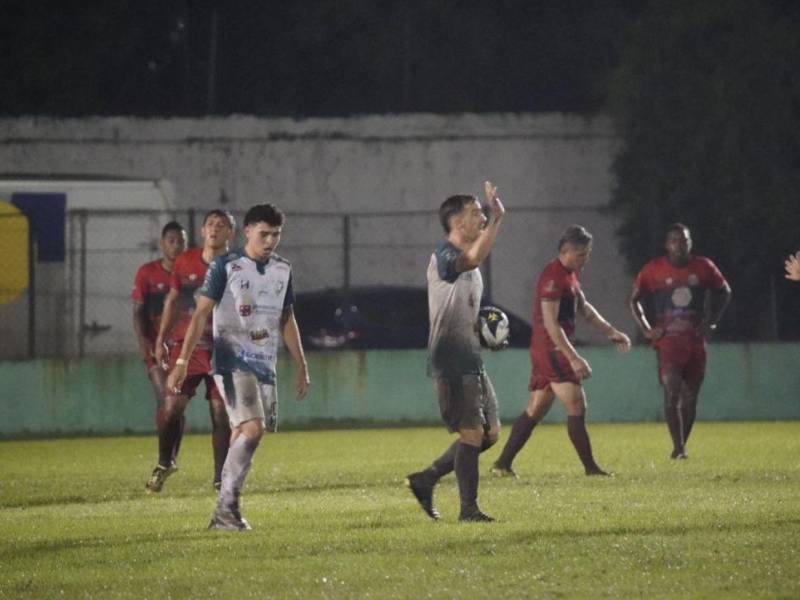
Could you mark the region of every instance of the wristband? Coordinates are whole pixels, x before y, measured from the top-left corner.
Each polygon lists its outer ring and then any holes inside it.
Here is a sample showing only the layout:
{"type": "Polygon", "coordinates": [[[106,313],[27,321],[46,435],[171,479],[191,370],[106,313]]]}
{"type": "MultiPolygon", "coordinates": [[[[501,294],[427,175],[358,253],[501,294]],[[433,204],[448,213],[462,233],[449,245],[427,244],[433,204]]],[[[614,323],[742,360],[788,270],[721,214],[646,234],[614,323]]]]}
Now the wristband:
{"type": "Polygon", "coordinates": [[[176,365],[186,365],[188,364],[188,360],[183,358],[180,358],[180,357],[176,359],[176,365]]]}

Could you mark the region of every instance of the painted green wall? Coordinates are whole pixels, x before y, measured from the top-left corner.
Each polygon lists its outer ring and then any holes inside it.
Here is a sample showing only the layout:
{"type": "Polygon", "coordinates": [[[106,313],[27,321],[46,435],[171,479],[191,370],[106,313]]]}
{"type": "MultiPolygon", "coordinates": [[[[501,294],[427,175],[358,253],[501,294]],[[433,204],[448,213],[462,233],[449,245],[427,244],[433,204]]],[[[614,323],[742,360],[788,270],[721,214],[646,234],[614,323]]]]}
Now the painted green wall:
{"type": "MultiPolygon", "coordinates": [[[[133,357],[112,357],[71,361],[49,360],[0,363],[4,391],[0,403],[0,436],[87,433],[153,432],[154,401],[141,363],[133,357]]],[[[438,422],[438,412],[430,380],[425,377],[425,351],[318,352],[309,355],[313,391],[302,404],[293,399],[293,372],[284,355],[279,366],[280,419],[284,425],[296,427],[367,422],[438,422]]],[[[708,420],[764,420],[800,418],[800,344],[715,344],[710,348],[706,380],[701,396],[698,418],[708,420]]],[[[586,348],[581,351],[593,366],[594,376],[586,382],[590,421],[651,421],[661,418],[661,392],[657,382],[655,353],[639,346],[624,356],[609,348],[586,348]]],[[[508,422],[521,412],[526,402],[529,371],[528,353],[523,350],[509,350],[485,355],[486,366],[498,394],[503,420],[508,422]]],[[[187,423],[192,430],[207,430],[209,421],[206,403],[201,393],[190,404],[187,423]]],[[[548,418],[552,421],[564,418],[560,406],[555,406],[548,418]]]]}

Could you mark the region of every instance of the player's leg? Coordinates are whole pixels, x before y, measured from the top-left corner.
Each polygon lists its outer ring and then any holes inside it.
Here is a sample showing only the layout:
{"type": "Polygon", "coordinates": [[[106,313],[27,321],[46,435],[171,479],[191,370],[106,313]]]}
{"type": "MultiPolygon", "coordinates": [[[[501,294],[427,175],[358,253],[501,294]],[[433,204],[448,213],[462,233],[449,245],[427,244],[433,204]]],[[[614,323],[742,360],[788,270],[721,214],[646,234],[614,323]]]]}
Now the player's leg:
{"type": "Polygon", "coordinates": [[[684,370],[684,380],[680,392],[680,407],[683,430],[684,458],[686,455],[685,448],[694,424],[699,393],[704,378],[706,361],[705,344],[699,344],[692,350],[690,358],[684,370]]]}
{"type": "Polygon", "coordinates": [[[224,401],[211,375],[205,375],[206,387],[206,398],[209,404],[209,410],[212,427],[212,445],[214,464],[213,486],[217,491],[220,487],[222,470],[227,456],[230,443],[232,444],[230,424],[224,401]]]}
{"type": "Polygon", "coordinates": [[[562,382],[558,383],[552,382],[551,386],[555,394],[564,405],[567,416],[567,427],[568,435],[584,467],[586,475],[609,475],[598,466],[594,459],[590,439],[585,425],[586,397],[582,386],[573,382],[562,382]]]}
{"type": "Polygon", "coordinates": [[[684,386],[684,380],[679,374],[673,371],[664,371],[661,378],[664,396],[664,413],[665,419],[673,446],[673,449],[670,455],[671,459],[681,459],[686,457],[684,445],[685,439],[683,419],[681,408],[681,392],[684,386]]]}
{"type": "Polygon", "coordinates": [[[158,462],[145,486],[148,491],[152,493],[160,492],[168,476],[172,474],[176,469],[173,464],[173,454],[177,441],[181,437],[183,418],[190,395],[183,392],[190,390],[193,394],[192,383],[184,383],[184,387],[177,393],[169,391],[165,393],[163,405],[161,411],[161,426],[159,430],[159,455],[158,462]]]}
{"type": "MultiPolygon", "coordinates": [[[[167,373],[159,366],[154,363],[148,367],[148,377],[154,392],[157,404],[156,415],[156,421],[157,429],[160,433],[166,426],[166,421],[164,413],[164,406],[167,393],[166,388],[166,379],[167,373]]],[[[178,434],[171,451],[171,457],[170,466],[176,470],[177,458],[185,426],[185,414],[181,414],[178,434]]]]}
{"type": "Polygon", "coordinates": [[[546,415],[553,403],[554,395],[549,384],[542,388],[537,388],[532,381],[528,404],[525,411],[513,422],[511,432],[499,458],[495,462],[491,470],[492,474],[501,477],[510,476],[515,478],[517,474],[513,471],[512,464],[514,459],[524,446],[530,437],[534,428],[546,415]]]}
{"type": "Polygon", "coordinates": [[[275,393],[274,386],[261,385],[252,373],[236,372],[229,375],[214,375],[219,393],[223,397],[228,416],[235,433],[224,463],[217,505],[209,527],[216,529],[242,530],[251,528],[246,520],[241,517],[240,508],[240,499],[245,480],[252,464],[252,459],[265,431],[265,405],[276,405],[270,396],[275,393]],[[257,402],[244,404],[244,398],[258,398],[257,402]]]}

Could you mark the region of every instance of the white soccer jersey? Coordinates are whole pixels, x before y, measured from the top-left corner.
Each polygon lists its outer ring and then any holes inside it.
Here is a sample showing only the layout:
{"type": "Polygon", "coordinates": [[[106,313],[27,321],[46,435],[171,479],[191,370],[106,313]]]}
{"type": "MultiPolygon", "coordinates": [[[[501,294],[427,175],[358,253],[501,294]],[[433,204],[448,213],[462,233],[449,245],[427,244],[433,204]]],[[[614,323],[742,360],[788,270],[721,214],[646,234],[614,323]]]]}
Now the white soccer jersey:
{"type": "Polygon", "coordinates": [[[294,302],[290,263],[274,253],[266,263],[261,263],[248,257],[242,249],[216,258],[209,268],[200,293],[216,302],[213,317],[213,335],[214,339],[213,368],[215,374],[223,375],[238,371],[251,371],[260,382],[274,384],[276,376],[276,362],[280,339],[280,322],[283,309],[294,302]]]}

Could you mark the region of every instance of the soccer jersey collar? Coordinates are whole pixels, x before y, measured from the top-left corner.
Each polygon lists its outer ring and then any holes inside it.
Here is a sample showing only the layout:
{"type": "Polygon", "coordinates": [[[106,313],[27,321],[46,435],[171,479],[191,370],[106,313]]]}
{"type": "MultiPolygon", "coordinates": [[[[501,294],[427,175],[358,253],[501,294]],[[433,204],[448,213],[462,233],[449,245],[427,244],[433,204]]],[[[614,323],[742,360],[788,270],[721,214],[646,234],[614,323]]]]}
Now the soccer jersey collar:
{"type": "Polygon", "coordinates": [[[263,275],[271,259],[271,257],[267,259],[268,260],[263,262],[251,257],[247,252],[245,248],[242,249],[242,254],[256,265],[257,270],[259,274],[263,275]]]}

